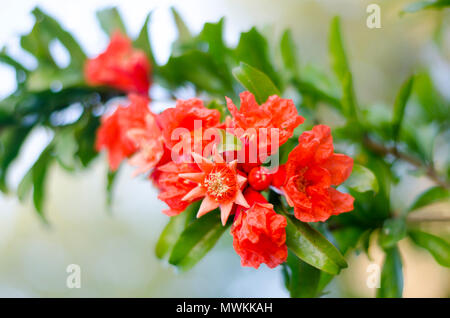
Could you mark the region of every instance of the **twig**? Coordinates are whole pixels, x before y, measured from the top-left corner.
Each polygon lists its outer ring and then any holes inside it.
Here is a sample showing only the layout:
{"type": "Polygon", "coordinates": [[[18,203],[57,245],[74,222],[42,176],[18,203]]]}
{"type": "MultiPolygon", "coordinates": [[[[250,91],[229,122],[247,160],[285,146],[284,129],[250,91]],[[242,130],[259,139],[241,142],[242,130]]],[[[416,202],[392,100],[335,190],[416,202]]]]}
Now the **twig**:
{"type": "Polygon", "coordinates": [[[363,141],[365,146],[372,151],[380,155],[385,156],[389,154],[410,164],[415,167],[419,169],[424,169],[428,177],[437,184],[443,188],[450,189],[450,184],[440,178],[438,174],[432,166],[426,164],[414,157],[404,153],[400,152],[396,146],[388,147],[376,142],[367,136],[365,136],[363,141]]]}

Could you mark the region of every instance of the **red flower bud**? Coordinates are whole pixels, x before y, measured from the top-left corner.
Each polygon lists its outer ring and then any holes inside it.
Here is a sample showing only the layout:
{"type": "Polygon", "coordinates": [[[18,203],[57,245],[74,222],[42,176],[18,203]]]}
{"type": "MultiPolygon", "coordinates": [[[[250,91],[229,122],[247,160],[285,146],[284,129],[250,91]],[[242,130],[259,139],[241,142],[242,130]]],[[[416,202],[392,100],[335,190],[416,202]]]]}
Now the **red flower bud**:
{"type": "Polygon", "coordinates": [[[264,190],[268,188],[272,181],[272,177],[273,177],[269,170],[266,167],[260,166],[252,169],[249,174],[248,179],[250,186],[254,189],[260,191],[264,190]]]}

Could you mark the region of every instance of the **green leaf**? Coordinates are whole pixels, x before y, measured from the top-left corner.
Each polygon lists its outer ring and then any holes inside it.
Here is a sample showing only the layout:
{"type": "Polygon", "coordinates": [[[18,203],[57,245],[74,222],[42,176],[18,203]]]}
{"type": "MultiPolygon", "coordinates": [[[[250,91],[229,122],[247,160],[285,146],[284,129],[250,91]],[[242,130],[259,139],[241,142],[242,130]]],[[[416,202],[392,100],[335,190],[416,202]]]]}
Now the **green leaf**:
{"type": "Polygon", "coordinates": [[[435,259],[439,264],[446,267],[450,267],[450,244],[441,238],[427,233],[416,230],[409,231],[409,235],[413,242],[417,245],[428,250],[435,259]]]}
{"type": "Polygon", "coordinates": [[[180,43],[189,41],[192,37],[192,36],[186,24],[177,11],[174,7],[171,7],[171,12],[172,14],[177,27],[178,35],[178,40],[176,41],[182,42],[180,43]]]}
{"type": "Polygon", "coordinates": [[[336,247],[331,243],[321,234],[306,223],[301,222],[284,211],[277,208],[281,214],[285,216],[287,220],[286,235],[286,243],[288,247],[294,253],[302,260],[310,265],[315,267],[330,274],[335,275],[339,273],[341,269],[347,267],[347,263],[345,259],[336,247]]]}
{"type": "Polygon", "coordinates": [[[213,59],[217,64],[222,66],[228,75],[231,75],[226,64],[227,60],[227,55],[229,50],[226,45],[223,39],[223,33],[224,19],[222,18],[216,23],[205,23],[205,24],[198,38],[208,44],[208,51],[213,59]]]}
{"type": "Polygon", "coordinates": [[[151,62],[153,71],[155,71],[155,69],[157,65],[154,56],[148,33],[148,26],[150,21],[151,13],[152,15],[151,11],[146,17],[146,18],[140,32],[138,36],[134,42],[134,46],[135,48],[143,50],[146,55],[151,62]]]}
{"type": "Polygon", "coordinates": [[[112,7],[97,11],[96,14],[98,20],[103,31],[110,37],[114,32],[119,31],[124,35],[128,35],[124,24],[119,12],[116,7],[112,7]]]}
{"type": "Polygon", "coordinates": [[[197,212],[200,204],[200,201],[193,203],[186,208],[186,210],[178,215],[170,217],[170,219],[168,223],[165,227],[160,236],[155,248],[155,254],[159,259],[163,259],[167,255],[169,255],[180,236],[187,226],[191,221],[197,212]]]}
{"type": "Polygon", "coordinates": [[[396,245],[399,240],[403,239],[407,235],[405,219],[403,218],[399,218],[395,219],[387,219],[384,223],[379,236],[379,242],[380,246],[384,249],[388,249],[396,245]]]}
{"type": "Polygon", "coordinates": [[[330,29],[329,42],[329,50],[332,69],[342,84],[351,72],[349,67],[345,50],[342,39],[340,21],[339,17],[334,17],[331,23],[330,29]]]}
{"type": "Polygon", "coordinates": [[[57,131],[54,138],[54,149],[56,156],[56,158],[60,165],[67,170],[72,171],[76,168],[77,161],[75,155],[78,150],[78,145],[74,135],[72,129],[65,128],[65,129],[57,131]]]}
{"type": "Polygon", "coordinates": [[[274,84],[275,83],[280,88],[280,79],[271,62],[272,58],[270,57],[268,44],[266,38],[258,32],[256,28],[253,28],[247,32],[242,33],[238,45],[234,50],[234,54],[237,62],[242,62],[251,66],[259,70],[268,76],[274,84]]]}
{"type": "Polygon", "coordinates": [[[393,139],[397,141],[405,111],[406,106],[409,98],[411,94],[414,81],[414,77],[412,76],[403,84],[399,91],[394,104],[393,113],[392,127],[393,131],[393,139]]]}
{"type": "Polygon", "coordinates": [[[288,281],[285,282],[286,286],[290,293],[290,297],[295,298],[309,298],[316,297],[318,292],[318,286],[320,279],[321,271],[314,267],[306,263],[301,260],[293,253],[289,253],[286,263],[283,263],[283,267],[288,281]]]}
{"type": "Polygon", "coordinates": [[[298,78],[299,74],[299,64],[297,58],[297,49],[293,40],[291,31],[289,30],[285,30],[282,36],[280,45],[281,49],[281,54],[284,65],[287,70],[291,73],[294,78],[298,78]]]}
{"type": "Polygon", "coordinates": [[[255,95],[256,100],[260,104],[264,103],[268,98],[269,96],[276,95],[281,95],[278,89],[270,79],[267,75],[255,68],[245,63],[240,63],[240,66],[233,69],[233,74],[240,83],[248,90],[255,95]]]}
{"type": "Polygon", "coordinates": [[[35,8],[32,12],[36,19],[39,24],[40,29],[44,31],[50,35],[48,36],[58,39],[61,43],[67,50],[71,58],[71,66],[78,69],[83,69],[84,61],[86,60],[86,56],[81,47],[71,34],[62,28],[60,24],[54,19],[46,14],[38,8],[35,8]]]}
{"type": "Polygon", "coordinates": [[[227,226],[222,226],[218,209],[201,217],[193,222],[184,230],[174,246],[169,259],[169,263],[182,270],[188,270],[204,257],[207,253],[216,243],[227,228],[227,226]]]}
{"type": "Polygon", "coordinates": [[[367,168],[363,166],[358,164],[354,164],[353,168],[352,173],[349,178],[345,181],[344,185],[348,188],[358,192],[363,192],[372,191],[376,193],[378,192],[379,188],[376,176],[372,171],[367,168]]]}
{"type": "Polygon", "coordinates": [[[0,63],[3,63],[8,65],[14,68],[16,73],[16,80],[18,85],[22,85],[25,80],[27,74],[28,76],[29,70],[27,69],[20,63],[7,54],[6,49],[2,49],[0,52],[0,63]]]}
{"type": "Polygon", "coordinates": [[[190,50],[181,55],[170,57],[169,61],[163,66],[159,68],[160,75],[166,81],[168,86],[172,89],[178,88],[185,84],[193,84],[199,90],[203,91],[223,97],[224,95],[233,96],[234,92],[233,88],[228,80],[222,76],[221,70],[209,54],[198,50],[190,50]]]}
{"type": "Polygon", "coordinates": [[[364,232],[364,230],[358,227],[354,226],[347,226],[342,228],[337,229],[332,232],[340,251],[344,254],[351,249],[356,247],[358,243],[360,238],[364,232]]]}
{"type": "Polygon", "coordinates": [[[342,82],[342,87],[343,93],[341,102],[342,106],[343,113],[350,119],[354,121],[351,122],[353,129],[359,128],[353,124],[357,124],[358,108],[354,91],[352,74],[348,71],[344,76],[342,82]]]}
{"type": "Polygon", "coordinates": [[[429,0],[427,1],[420,1],[412,3],[408,5],[403,9],[401,13],[412,13],[427,9],[441,9],[450,6],[450,0],[429,0]]]}
{"type": "Polygon", "coordinates": [[[21,148],[29,133],[31,129],[30,127],[11,127],[13,128],[3,131],[0,137],[0,191],[6,192],[7,188],[6,181],[6,177],[10,164],[15,160],[19,153],[21,148]]]}
{"type": "Polygon", "coordinates": [[[50,52],[49,47],[50,43],[54,37],[49,34],[45,30],[40,27],[40,22],[36,16],[36,21],[31,31],[27,34],[22,36],[20,40],[21,47],[26,51],[33,55],[38,61],[40,65],[45,65],[49,67],[56,68],[56,64],[50,52]]]}
{"type": "Polygon", "coordinates": [[[413,211],[434,203],[442,201],[446,201],[450,199],[450,191],[444,188],[437,186],[429,189],[424,192],[418,197],[416,199],[408,209],[407,211],[413,211]]]}
{"type": "MultiPolygon", "coordinates": [[[[53,145],[51,142],[42,152],[39,157],[33,165],[28,173],[32,174],[31,175],[31,179],[33,187],[33,202],[36,210],[38,214],[44,222],[47,222],[44,213],[44,206],[46,191],[46,180],[47,174],[53,159],[52,153],[53,149],[53,145]]],[[[24,177],[27,178],[27,176],[24,177]]]]}
{"type": "Polygon", "coordinates": [[[380,287],[377,291],[377,298],[398,298],[402,297],[403,287],[403,280],[402,265],[401,256],[397,247],[395,246],[385,251],[386,254],[381,274],[380,287]]]}

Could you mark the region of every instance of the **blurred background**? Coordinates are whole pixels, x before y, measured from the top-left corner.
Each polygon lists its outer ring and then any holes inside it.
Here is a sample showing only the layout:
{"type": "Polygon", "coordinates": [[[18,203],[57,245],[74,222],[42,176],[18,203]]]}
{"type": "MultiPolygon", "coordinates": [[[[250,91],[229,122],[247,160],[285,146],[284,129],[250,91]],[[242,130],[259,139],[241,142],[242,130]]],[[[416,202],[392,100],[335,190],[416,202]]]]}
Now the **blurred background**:
{"type": "MultiPolygon", "coordinates": [[[[154,246],[168,218],[160,212],[164,207],[150,183],[142,177],[132,178],[129,166],[121,170],[115,190],[114,202],[110,210],[105,205],[105,175],[107,167],[105,158],[101,157],[87,170],[72,175],[54,164],[49,178],[46,212],[50,225],[44,225],[33,210],[32,204],[20,205],[16,196],[0,194],[0,297],[279,297],[289,296],[283,286],[280,267],[272,270],[264,266],[257,270],[241,267],[239,257],[233,252],[231,235],[225,233],[217,246],[189,273],[177,273],[154,256],[154,246]],[[66,267],[70,264],[81,265],[81,289],[66,288],[66,267]]],[[[44,0],[18,0],[3,2],[0,14],[0,48],[7,46],[10,54],[27,66],[33,67],[35,61],[19,47],[19,35],[29,32],[34,22],[30,12],[36,5],[58,20],[79,41],[90,56],[95,56],[107,46],[108,40],[97,24],[94,11],[109,6],[117,6],[132,34],[137,34],[148,12],[153,11],[150,34],[157,61],[162,64],[167,60],[176,31],[168,8],[175,6],[196,34],[205,22],[214,22],[225,16],[225,38],[231,44],[237,43],[239,33],[254,25],[278,38],[286,26],[292,29],[302,63],[317,65],[325,69],[328,64],[328,31],[331,17],[341,15],[344,35],[354,75],[357,94],[362,104],[392,103],[398,88],[407,76],[421,68],[430,69],[434,82],[444,97],[450,98],[450,33],[443,33],[440,51],[432,42],[443,13],[428,11],[399,17],[399,11],[410,1],[322,0],[246,0],[132,1],[84,0],[72,1],[44,0]],[[381,29],[368,29],[366,8],[371,2],[381,6],[381,29]]],[[[405,297],[450,297],[450,270],[438,265],[426,251],[417,249],[404,239],[400,244],[405,270],[405,297]]],[[[349,268],[327,288],[330,296],[373,297],[376,291],[367,287],[367,266],[372,263],[382,264],[382,255],[374,245],[371,249],[372,261],[363,254],[350,256],[349,268]]],[[[7,179],[14,189],[50,137],[45,130],[36,130],[26,144],[7,179]]],[[[407,205],[413,197],[431,185],[427,179],[407,176],[392,191],[398,207],[407,205]]],[[[15,90],[14,71],[0,64],[0,99],[15,90]]],[[[450,238],[450,222],[425,224],[443,237],[450,238]]],[[[427,216],[450,216],[450,206],[441,204],[424,211],[427,216]]],[[[63,63],[66,56],[55,47],[55,55],[63,63]]],[[[446,156],[449,149],[437,149],[446,156]]],[[[155,101],[163,106],[165,101],[155,101]]]]}

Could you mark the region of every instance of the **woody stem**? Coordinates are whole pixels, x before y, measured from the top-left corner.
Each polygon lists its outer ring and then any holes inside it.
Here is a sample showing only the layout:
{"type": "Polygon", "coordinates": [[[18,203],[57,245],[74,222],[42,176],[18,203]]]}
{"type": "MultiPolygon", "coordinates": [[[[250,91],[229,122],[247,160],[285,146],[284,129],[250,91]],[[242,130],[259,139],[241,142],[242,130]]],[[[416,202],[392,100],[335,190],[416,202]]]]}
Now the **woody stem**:
{"type": "Polygon", "coordinates": [[[441,179],[436,171],[432,165],[427,164],[416,158],[402,152],[395,146],[388,147],[384,145],[373,140],[366,135],[363,140],[364,145],[373,152],[377,154],[382,156],[391,155],[410,164],[418,169],[424,169],[427,176],[434,182],[438,185],[446,189],[450,189],[450,184],[444,180],[441,179]]]}

